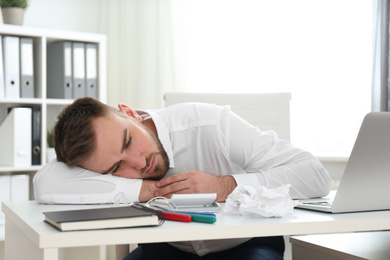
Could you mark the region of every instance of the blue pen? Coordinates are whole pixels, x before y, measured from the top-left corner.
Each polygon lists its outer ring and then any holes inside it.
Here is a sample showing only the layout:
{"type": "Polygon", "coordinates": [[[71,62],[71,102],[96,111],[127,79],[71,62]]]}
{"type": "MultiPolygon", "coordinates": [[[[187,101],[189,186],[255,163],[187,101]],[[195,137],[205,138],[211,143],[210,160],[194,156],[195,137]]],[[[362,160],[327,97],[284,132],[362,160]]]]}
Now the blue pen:
{"type": "Polygon", "coordinates": [[[195,212],[179,211],[169,211],[171,212],[183,214],[192,214],[203,215],[212,216],[216,217],[217,216],[213,213],[205,212],[195,212]]]}

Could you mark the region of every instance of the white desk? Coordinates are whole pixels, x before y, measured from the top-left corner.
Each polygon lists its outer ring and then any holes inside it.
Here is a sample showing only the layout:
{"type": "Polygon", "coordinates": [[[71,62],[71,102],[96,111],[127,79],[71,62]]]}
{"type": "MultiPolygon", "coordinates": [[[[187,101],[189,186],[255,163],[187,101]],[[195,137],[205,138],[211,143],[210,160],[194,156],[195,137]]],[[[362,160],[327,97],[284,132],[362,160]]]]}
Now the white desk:
{"type": "Polygon", "coordinates": [[[296,236],[289,237],[292,245],[293,259],[302,260],[310,260],[314,259],[319,260],[326,260],[330,259],[335,260],[388,260],[390,255],[390,232],[387,231],[379,232],[362,232],[356,233],[334,234],[318,235],[296,236]]]}
{"type": "Polygon", "coordinates": [[[112,245],[177,241],[233,238],[286,235],[321,234],[328,233],[342,233],[358,231],[390,230],[390,211],[383,211],[363,213],[341,214],[329,214],[295,209],[294,213],[282,218],[264,218],[253,216],[229,215],[221,213],[217,213],[217,222],[213,224],[193,223],[185,223],[166,221],[162,226],[120,229],[67,232],[62,232],[43,222],[44,217],[42,212],[46,211],[67,210],[80,208],[97,207],[90,205],[40,205],[33,201],[27,202],[3,202],[2,209],[6,217],[5,237],[5,260],[24,259],[43,259],[48,260],[59,259],[59,248],[104,245],[112,245]]]}

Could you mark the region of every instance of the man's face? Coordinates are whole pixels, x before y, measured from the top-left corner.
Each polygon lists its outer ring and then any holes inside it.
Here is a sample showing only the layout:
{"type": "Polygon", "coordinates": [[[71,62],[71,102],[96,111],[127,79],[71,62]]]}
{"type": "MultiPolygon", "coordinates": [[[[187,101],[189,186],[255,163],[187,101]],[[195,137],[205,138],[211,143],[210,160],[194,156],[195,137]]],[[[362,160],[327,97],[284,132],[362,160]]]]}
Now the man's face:
{"type": "Polygon", "coordinates": [[[154,133],[134,119],[130,117],[124,117],[110,112],[108,116],[95,118],[93,124],[95,129],[96,139],[96,148],[91,157],[81,167],[100,173],[110,173],[117,176],[129,178],[158,180],[164,177],[169,168],[169,159],[161,143],[154,133]]]}

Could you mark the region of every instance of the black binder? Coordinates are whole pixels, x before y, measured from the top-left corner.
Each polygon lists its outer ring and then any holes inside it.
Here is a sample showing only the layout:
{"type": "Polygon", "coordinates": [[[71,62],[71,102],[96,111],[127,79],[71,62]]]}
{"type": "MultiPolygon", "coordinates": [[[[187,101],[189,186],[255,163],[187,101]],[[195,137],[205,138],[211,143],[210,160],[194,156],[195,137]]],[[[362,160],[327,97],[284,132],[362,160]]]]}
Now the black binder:
{"type": "Polygon", "coordinates": [[[41,107],[36,105],[37,106],[31,106],[32,108],[32,165],[40,165],[41,163],[41,107]]]}
{"type": "Polygon", "coordinates": [[[17,107],[27,107],[32,109],[32,142],[31,146],[32,152],[32,162],[31,160],[32,165],[40,165],[41,163],[41,107],[38,105],[20,105],[16,106],[8,107],[8,113],[10,112],[12,108],[17,107]]]}

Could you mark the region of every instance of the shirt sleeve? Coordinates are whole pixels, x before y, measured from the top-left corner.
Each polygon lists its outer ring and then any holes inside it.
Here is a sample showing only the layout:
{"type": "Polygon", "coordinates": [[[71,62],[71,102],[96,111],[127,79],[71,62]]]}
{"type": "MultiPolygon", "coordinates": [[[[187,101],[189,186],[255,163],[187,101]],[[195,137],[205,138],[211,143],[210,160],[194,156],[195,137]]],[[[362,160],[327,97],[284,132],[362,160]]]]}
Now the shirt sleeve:
{"type": "Polygon", "coordinates": [[[141,179],[130,179],[114,176],[110,174],[102,174],[90,171],[80,167],[68,167],[65,163],[59,162],[54,159],[40,169],[35,175],[33,180],[35,200],[39,203],[50,204],[109,204],[114,203],[117,198],[122,197],[122,202],[131,201],[138,202],[138,198],[142,183],[141,179]]]}
{"type": "Polygon", "coordinates": [[[229,121],[229,156],[232,161],[244,169],[247,174],[241,174],[233,175],[238,185],[250,184],[256,186],[262,185],[270,188],[274,188],[286,184],[291,184],[290,193],[291,197],[295,199],[301,199],[326,196],[329,193],[331,185],[331,179],[329,174],[317,158],[310,153],[294,146],[289,141],[279,139],[274,131],[262,131],[248,123],[233,113],[231,111],[229,121]]]}

